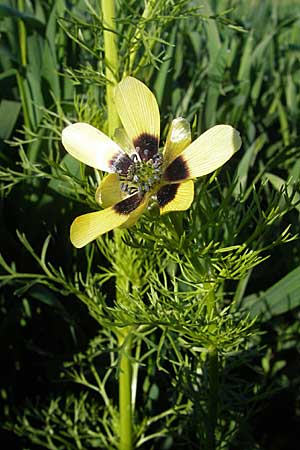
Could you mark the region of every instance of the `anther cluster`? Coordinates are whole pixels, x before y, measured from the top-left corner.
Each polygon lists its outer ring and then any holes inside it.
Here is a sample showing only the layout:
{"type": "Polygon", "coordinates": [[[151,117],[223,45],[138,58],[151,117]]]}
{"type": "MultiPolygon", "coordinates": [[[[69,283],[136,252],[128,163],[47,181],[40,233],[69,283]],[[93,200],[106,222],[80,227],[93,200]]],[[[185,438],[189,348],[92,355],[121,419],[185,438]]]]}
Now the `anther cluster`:
{"type": "Polygon", "coordinates": [[[140,153],[140,149],[141,148],[137,147],[135,152],[130,155],[131,164],[129,165],[126,176],[121,176],[121,190],[129,194],[132,194],[137,192],[142,195],[150,191],[154,186],[160,182],[162,174],[162,165],[163,159],[161,155],[157,153],[153,157],[146,161],[141,159],[139,155],[140,153]]]}

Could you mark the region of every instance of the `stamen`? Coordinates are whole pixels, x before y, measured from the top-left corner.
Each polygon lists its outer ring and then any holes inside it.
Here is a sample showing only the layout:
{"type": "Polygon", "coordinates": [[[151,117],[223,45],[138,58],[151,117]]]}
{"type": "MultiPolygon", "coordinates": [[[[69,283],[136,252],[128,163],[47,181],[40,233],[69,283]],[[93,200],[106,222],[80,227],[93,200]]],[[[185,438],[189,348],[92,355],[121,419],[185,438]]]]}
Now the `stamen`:
{"type": "Polygon", "coordinates": [[[132,152],[129,159],[130,163],[127,169],[127,174],[124,173],[120,167],[116,167],[116,172],[120,174],[121,183],[120,187],[122,192],[127,193],[130,195],[137,193],[141,196],[145,195],[145,193],[150,192],[154,187],[154,186],[160,182],[162,175],[162,168],[161,168],[163,161],[161,154],[155,154],[152,158],[148,159],[150,153],[148,149],[143,149],[143,156],[146,158],[142,160],[138,152],[140,152],[140,147],[137,146],[134,152],[132,152]]]}
{"type": "Polygon", "coordinates": [[[136,147],[135,149],[136,151],[135,155],[136,153],[137,160],[138,162],[142,162],[141,158],[139,153],[140,153],[141,150],[140,147],[136,147]]]}
{"type": "Polygon", "coordinates": [[[128,185],[126,183],[122,182],[121,185],[121,189],[123,192],[127,192],[128,190],[128,185]]]}

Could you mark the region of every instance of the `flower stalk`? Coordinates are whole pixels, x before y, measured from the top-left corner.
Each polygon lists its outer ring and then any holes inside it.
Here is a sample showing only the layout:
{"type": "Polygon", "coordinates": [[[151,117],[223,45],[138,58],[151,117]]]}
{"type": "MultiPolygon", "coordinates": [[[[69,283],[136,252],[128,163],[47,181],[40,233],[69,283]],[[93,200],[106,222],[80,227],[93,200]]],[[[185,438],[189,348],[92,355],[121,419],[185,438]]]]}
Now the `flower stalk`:
{"type": "MultiPolygon", "coordinates": [[[[207,450],[216,450],[216,432],[218,412],[218,401],[219,379],[218,353],[217,349],[213,344],[208,349],[208,380],[209,384],[208,399],[208,416],[207,439],[207,444],[206,446],[207,450]]],[[[213,286],[207,296],[207,309],[208,317],[212,320],[215,314],[215,294],[213,286]]],[[[213,333],[216,327],[213,322],[209,327],[209,332],[213,333]]]]}
{"type": "MultiPolygon", "coordinates": [[[[116,330],[116,334],[118,339],[119,351],[119,376],[118,380],[119,386],[119,450],[131,450],[133,441],[132,412],[132,373],[131,350],[131,327],[118,327],[116,330]]],[[[125,296],[130,291],[130,285],[129,280],[125,273],[119,270],[116,276],[116,297],[117,303],[124,304],[127,300],[125,296]]],[[[124,256],[122,246],[122,230],[115,229],[114,232],[114,240],[116,247],[116,261],[117,267],[119,262],[124,256]]]]}
{"type": "Polygon", "coordinates": [[[217,349],[211,347],[208,354],[209,374],[209,387],[208,410],[208,437],[207,450],[216,450],[216,430],[217,422],[218,400],[218,356],[217,349]]]}
{"type": "Polygon", "coordinates": [[[107,82],[106,89],[106,94],[108,117],[108,132],[109,136],[113,136],[114,132],[119,126],[119,120],[114,101],[114,89],[118,79],[118,71],[119,67],[118,60],[118,54],[116,36],[115,0],[101,0],[101,4],[103,17],[103,32],[104,42],[105,64],[105,73],[107,82]]]}
{"type": "Polygon", "coordinates": [[[120,425],[119,434],[120,439],[119,442],[119,450],[132,450],[132,399],[131,395],[132,373],[132,367],[130,358],[131,346],[130,329],[127,328],[119,329],[118,340],[120,349],[119,381],[119,410],[120,420],[119,427],[120,425]]]}
{"type": "MultiPolygon", "coordinates": [[[[101,4],[103,17],[103,30],[105,58],[106,91],[107,109],[108,135],[113,137],[114,131],[120,126],[119,118],[114,101],[115,89],[118,79],[118,54],[116,38],[116,29],[115,4],[114,0],[101,0],[101,4]]],[[[132,402],[131,393],[132,371],[130,358],[131,346],[130,331],[126,328],[119,329],[117,331],[120,352],[119,379],[119,450],[132,450],[132,402]]],[[[120,279],[121,275],[119,273],[116,281],[117,291],[118,298],[118,287],[124,280],[120,279]]],[[[120,243],[120,237],[116,231],[115,236],[116,244],[120,243]]],[[[125,282],[127,289],[129,284],[125,282]]]]}
{"type": "MultiPolygon", "coordinates": [[[[24,120],[25,130],[25,134],[26,138],[29,138],[28,131],[31,127],[30,123],[30,119],[26,97],[25,85],[26,81],[23,72],[24,69],[27,65],[27,37],[26,28],[24,23],[22,19],[18,19],[18,30],[19,44],[21,65],[22,69],[16,72],[16,77],[20,95],[24,120]]],[[[18,0],[18,8],[20,12],[24,12],[24,0],[18,0]]]]}

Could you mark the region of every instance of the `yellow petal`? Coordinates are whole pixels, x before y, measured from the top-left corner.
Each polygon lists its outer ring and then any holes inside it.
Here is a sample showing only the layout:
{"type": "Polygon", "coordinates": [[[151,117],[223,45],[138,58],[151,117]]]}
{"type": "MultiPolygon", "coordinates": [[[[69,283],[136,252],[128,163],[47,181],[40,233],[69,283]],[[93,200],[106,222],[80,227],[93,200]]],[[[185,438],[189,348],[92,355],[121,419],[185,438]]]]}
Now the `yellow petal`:
{"type": "Polygon", "coordinates": [[[119,175],[114,173],[111,173],[104,177],[96,191],[95,198],[98,204],[105,208],[109,207],[121,201],[125,196],[121,190],[121,186],[119,175]]]}
{"type": "Polygon", "coordinates": [[[178,156],[171,163],[166,169],[164,175],[165,180],[172,182],[176,182],[209,174],[227,162],[230,158],[241,146],[241,140],[239,132],[229,125],[218,125],[213,127],[204,133],[191,144],[178,156]]]}
{"type": "Polygon", "coordinates": [[[73,245],[77,248],[81,248],[97,238],[103,234],[117,227],[118,227],[128,219],[128,215],[120,215],[112,207],[103,210],[86,214],[80,216],[75,219],[71,226],[70,233],[70,238],[73,245]]]}
{"type": "Polygon", "coordinates": [[[127,77],[116,87],[115,94],[115,101],[118,113],[123,125],[135,148],[139,148],[141,158],[146,160],[158,151],[159,138],[160,132],[160,118],[158,106],[155,98],[151,91],[140,81],[132,77],[127,77]]]}
{"type": "Polygon", "coordinates": [[[117,128],[115,131],[113,138],[116,143],[128,154],[130,154],[135,150],[133,146],[133,144],[131,140],[125,131],[124,128],[117,128]]]}
{"type": "Polygon", "coordinates": [[[90,213],[77,217],[71,225],[70,234],[70,238],[72,243],[75,247],[80,248],[86,245],[98,237],[115,228],[119,227],[129,219],[132,214],[135,218],[136,210],[140,211],[140,206],[147,207],[147,201],[145,206],[144,206],[145,198],[140,197],[139,194],[134,194],[111,207],[104,209],[104,210],[90,213]]]}
{"type": "Polygon", "coordinates": [[[67,152],[80,161],[92,167],[109,172],[114,172],[114,162],[123,157],[125,154],[117,144],[112,141],[109,137],[94,127],[86,123],[76,123],[66,127],[62,132],[62,142],[67,152]]]}
{"type": "Polygon", "coordinates": [[[167,137],[164,150],[164,161],[168,164],[186,148],[191,142],[191,132],[189,123],[183,118],[180,117],[173,120],[170,127],[167,137]]]}
{"type": "Polygon", "coordinates": [[[186,210],[191,206],[194,196],[194,183],[192,179],[182,183],[176,184],[171,184],[163,186],[157,193],[157,200],[160,207],[160,213],[163,214],[173,211],[182,211],[186,210]]]}

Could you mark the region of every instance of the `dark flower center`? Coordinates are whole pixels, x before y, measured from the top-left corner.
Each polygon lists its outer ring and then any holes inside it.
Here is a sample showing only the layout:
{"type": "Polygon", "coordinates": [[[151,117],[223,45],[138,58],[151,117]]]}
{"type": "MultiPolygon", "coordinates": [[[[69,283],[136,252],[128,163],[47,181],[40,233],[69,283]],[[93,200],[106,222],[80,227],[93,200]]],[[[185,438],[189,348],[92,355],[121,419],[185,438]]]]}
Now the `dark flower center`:
{"type": "Polygon", "coordinates": [[[142,160],[139,155],[139,148],[136,148],[136,152],[132,153],[129,157],[131,162],[127,170],[127,174],[120,173],[121,187],[122,191],[129,194],[133,194],[137,192],[142,195],[152,190],[154,186],[160,183],[162,176],[162,167],[163,159],[161,154],[157,153],[147,160],[142,160]]]}

